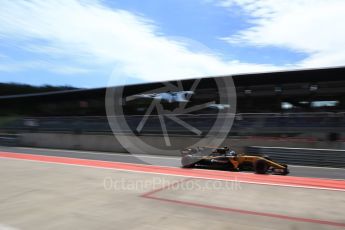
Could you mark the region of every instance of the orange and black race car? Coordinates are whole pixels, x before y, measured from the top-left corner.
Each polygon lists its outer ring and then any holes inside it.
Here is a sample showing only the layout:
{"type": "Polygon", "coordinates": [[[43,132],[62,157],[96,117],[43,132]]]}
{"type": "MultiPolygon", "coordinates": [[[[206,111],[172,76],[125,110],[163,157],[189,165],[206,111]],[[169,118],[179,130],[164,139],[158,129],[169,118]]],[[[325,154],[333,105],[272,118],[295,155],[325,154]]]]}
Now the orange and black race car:
{"type": "Polygon", "coordinates": [[[233,171],[253,171],[259,174],[274,173],[272,174],[286,175],[289,173],[288,166],[285,164],[279,163],[273,160],[266,155],[262,156],[248,155],[243,153],[239,154],[235,153],[235,151],[231,150],[227,147],[216,148],[204,147],[198,147],[196,148],[188,148],[181,151],[182,156],[181,161],[182,167],[186,168],[197,167],[225,167],[233,171]]]}

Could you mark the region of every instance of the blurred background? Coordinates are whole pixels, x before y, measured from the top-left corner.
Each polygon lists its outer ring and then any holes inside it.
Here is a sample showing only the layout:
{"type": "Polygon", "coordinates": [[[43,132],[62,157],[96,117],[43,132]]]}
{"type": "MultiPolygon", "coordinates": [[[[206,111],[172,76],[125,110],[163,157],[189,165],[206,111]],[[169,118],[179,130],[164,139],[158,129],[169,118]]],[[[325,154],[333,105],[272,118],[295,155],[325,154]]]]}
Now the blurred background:
{"type": "MultiPolygon", "coordinates": [[[[186,113],[176,114],[178,118],[202,132],[197,134],[189,129],[169,119],[165,119],[166,128],[174,148],[184,148],[199,139],[213,134],[209,132],[217,119],[234,119],[233,126],[228,129],[227,137],[224,143],[240,151],[257,151],[253,146],[302,148],[323,149],[343,149],[345,145],[345,82],[342,78],[345,74],[345,68],[327,68],[321,69],[277,72],[256,74],[225,76],[222,78],[232,78],[235,86],[237,101],[236,114],[226,113],[232,105],[219,104],[219,90],[214,82],[215,78],[203,78],[187,102],[159,99],[166,111],[172,110],[180,103],[188,103],[187,108],[202,104],[207,105],[197,110],[186,113]],[[216,103],[206,104],[211,101],[216,103]]],[[[68,87],[38,87],[16,84],[1,84],[0,108],[1,118],[0,124],[1,136],[0,145],[41,147],[100,151],[127,152],[114,137],[106,115],[105,102],[106,88],[84,89],[68,87]]],[[[124,116],[128,125],[128,130],[114,130],[114,135],[120,135],[137,136],[148,142],[157,139],[157,144],[164,148],[164,143],[158,144],[159,140],[163,140],[163,131],[158,115],[163,115],[154,110],[147,115],[148,108],[155,99],[147,96],[144,92],[153,92],[161,87],[163,83],[148,83],[124,86],[124,99],[127,95],[136,96],[135,100],[123,101],[124,116]],[[146,122],[140,131],[136,130],[145,116],[146,122]]],[[[184,89],[189,89],[194,80],[184,80],[180,82],[184,89]]],[[[156,96],[163,92],[157,90],[156,96]]],[[[170,84],[178,84],[174,80],[170,84]]],[[[120,87],[114,87],[115,91],[120,87]]],[[[323,164],[319,161],[317,165],[323,164]]],[[[309,162],[299,162],[305,164],[309,162]]]]}

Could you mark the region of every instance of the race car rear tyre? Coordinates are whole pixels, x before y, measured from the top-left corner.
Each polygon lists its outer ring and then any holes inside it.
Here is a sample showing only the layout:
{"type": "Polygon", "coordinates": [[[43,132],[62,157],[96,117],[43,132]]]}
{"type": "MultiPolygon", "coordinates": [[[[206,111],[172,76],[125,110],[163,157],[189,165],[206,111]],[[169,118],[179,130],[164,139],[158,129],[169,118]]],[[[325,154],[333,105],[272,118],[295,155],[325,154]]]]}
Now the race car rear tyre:
{"type": "Polygon", "coordinates": [[[182,157],[181,162],[183,168],[190,168],[194,167],[197,161],[192,155],[186,155],[182,157]]]}
{"type": "Polygon", "coordinates": [[[258,160],[255,162],[254,169],[257,174],[266,174],[268,170],[269,167],[266,161],[264,160],[258,160]]]}

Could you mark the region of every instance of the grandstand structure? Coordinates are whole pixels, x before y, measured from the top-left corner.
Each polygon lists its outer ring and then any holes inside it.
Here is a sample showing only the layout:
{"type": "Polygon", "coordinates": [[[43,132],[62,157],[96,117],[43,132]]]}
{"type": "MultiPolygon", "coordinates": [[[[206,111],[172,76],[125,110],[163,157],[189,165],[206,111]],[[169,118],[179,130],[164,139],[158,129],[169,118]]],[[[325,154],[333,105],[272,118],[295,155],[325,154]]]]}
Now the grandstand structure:
{"type": "MultiPolygon", "coordinates": [[[[291,138],[324,141],[342,141],[345,133],[345,67],[287,71],[264,73],[234,75],[202,78],[198,86],[188,102],[190,106],[214,101],[217,106],[219,102],[219,89],[214,81],[218,78],[232,78],[235,86],[237,101],[236,115],[233,126],[229,132],[229,136],[249,137],[291,138]]],[[[111,134],[112,132],[108,124],[105,105],[106,88],[98,88],[96,89],[76,89],[44,93],[13,95],[0,96],[0,128],[2,133],[40,132],[83,133],[94,133],[111,134]]],[[[145,98],[138,99],[123,103],[124,113],[130,128],[127,133],[136,133],[136,135],[154,134],[161,135],[162,131],[159,125],[159,119],[155,111],[149,116],[147,124],[139,134],[134,131],[136,127],[145,114],[152,100],[145,98]]],[[[208,132],[218,113],[223,107],[215,108],[210,106],[187,114],[181,114],[179,118],[197,128],[204,133],[208,132]]],[[[144,92],[154,92],[165,83],[147,83],[142,84],[123,86],[124,95],[139,95],[144,92]]],[[[170,134],[177,135],[195,135],[189,131],[171,121],[167,121],[167,129],[170,134]]],[[[180,82],[174,81],[168,82],[175,85],[181,84],[185,90],[190,89],[196,79],[187,79],[180,82]]],[[[177,104],[162,101],[164,108],[170,110],[177,104]]]]}

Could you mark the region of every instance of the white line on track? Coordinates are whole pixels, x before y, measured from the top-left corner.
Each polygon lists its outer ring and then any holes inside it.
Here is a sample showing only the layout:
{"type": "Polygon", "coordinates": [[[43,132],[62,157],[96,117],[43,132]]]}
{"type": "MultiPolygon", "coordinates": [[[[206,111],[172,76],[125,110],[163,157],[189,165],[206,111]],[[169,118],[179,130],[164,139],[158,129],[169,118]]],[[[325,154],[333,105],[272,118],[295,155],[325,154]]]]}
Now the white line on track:
{"type": "MultiPolygon", "coordinates": [[[[284,187],[299,188],[310,189],[323,190],[336,191],[345,192],[345,189],[325,188],[324,187],[310,186],[291,185],[283,184],[270,183],[262,182],[254,182],[242,180],[237,179],[235,175],[235,179],[220,179],[209,177],[189,176],[181,174],[182,175],[176,174],[161,173],[153,172],[149,172],[137,170],[123,169],[111,168],[99,166],[81,165],[69,163],[52,162],[36,160],[28,159],[23,159],[4,157],[0,157],[0,159],[21,160],[40,163],[44,163],[60,165],[74,166],[81,167],[91,168],[102,169],[120,171],[130,172],[137,173],[153,174],[158,175],[172,176],[179,177],[191,178],[200,179],[210,180],[225,181],[233,181],[250,184],[254,184],[270,186],[277,186],[284,187]]],[[[125,163],[126,164],[138,165],[139,164],[125,163]]],[[[153,167],[150,165],[144,165],[146,166],[153,167]]],[[[170,167],[160,166],[163,167],[168,168],[170,167]]],[[[69,158],[67,157],[61,157],[64,158],[69,158]]],[[[194,170],[199,170],[197,169],[191,169],[194,170]]],[[[173,168],[175,167],[171,167],[169,168],[173,168]]],[[[269,176],[273,176],[275,175],[271,175],[269,176]]],[[[107,161],[102,161],[105,162],[107,161]]],[[[158,166],[153,166],[156,167],[158,166]]]]}
{"type": "MultiPolygon", "coordinates": [[[[119,156],[130,157],[144,158],[161,159],[166,159],[179,160],[180,158],[181,157],[167,156],[160,156],[162,155],[157,156],[142,154],[119,153],[114,152],[114,153],[107,152],[87,151],[73,150],[57,149],[41,148],[21,147],[15,147],[18,149],[39,150],[44,150],[54,152],[67,152],[84,154],[99,155],[119,156]]],[[[314,166],[291,165],[290,165],[288,165],[292,167],[309,168],[323,169],[336,170],[345,170],[345,168],[324,167],[314,166]]]]}
{"type": "MultiPolygon", "coordinates": [[[[89,151],[71,150],[57,149],[41,148],[19,147],[16,148],[20,149],[41,150],[45,150],[55,152],[68,152],[84,154],[98,155],[121,156],[132,158],[134,157],[138,158],[142,158],[163,159],[167,159],[180,160],[180,157],[155,156],[149,155],[140,154],[120,153],[109,153],[105,152],[89,151]]],[[[308,166],[288,165],[292,167],[309,168],[325,169],[334,170],[345,170],[345,169],[340,168],[320,167],[312,166],[308,166]]],[[[325,178],[318,177],[316,178],[321,179],[342,181],[345,179],[325,178]]],[[[168,168],[179,168],[181,167],[171,166],[154,165],[154,166],[168,168]]],[[[141,166],[147,164],[141,164],[124,162],[120,162],[120,163],[127,164],[137,165],[141,166]]],[[[205,171],[203,170],[215,171],[212,169],[198,169],[196,168],[192,170],[200,170],[205,171]]],[[[245,174],[249,174],[253,172],[250,172],[243,171],[241,172],[236,172],[238,173],[245,174]]],[[[90,160],[104,161],[105,160],[89,159],[90,160]]],[[[58,156],[57,157],[69,158],[70,157],[58,156]]],[[[35,152],[31,154],[35,155],[35,152]]],[[[270,175],[273,176],[278,176],[276,175],[270,175]]]]}
{"type": "Polygon", "coordinates": [[[69,150],[62,149],[58,149],[40,148],[20,147],[17,147],[15,148],[20,149],[39,150],[45,150],[55,152],[64,152],[79,153],[83,154],[100,155],[119,156],[143,158],[147,158],[166,159],[170,159],[179,160],[180,158],[181,157],[165,156],[157,156],[141,154],[120,153],[115,153],[117,152],[112,153],[106,152],[88,151],[69,150]]]}

